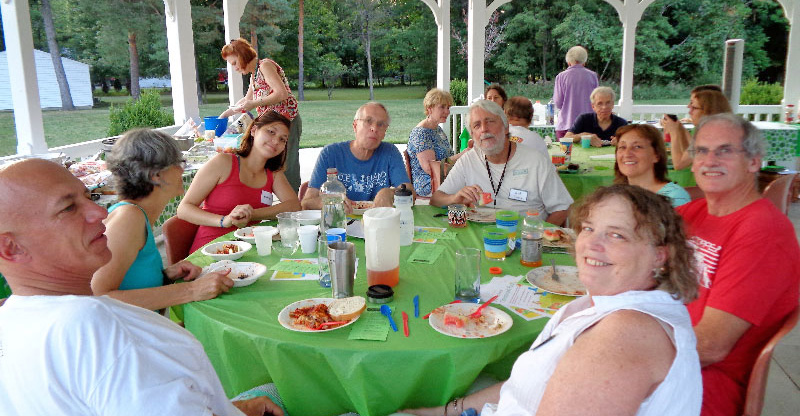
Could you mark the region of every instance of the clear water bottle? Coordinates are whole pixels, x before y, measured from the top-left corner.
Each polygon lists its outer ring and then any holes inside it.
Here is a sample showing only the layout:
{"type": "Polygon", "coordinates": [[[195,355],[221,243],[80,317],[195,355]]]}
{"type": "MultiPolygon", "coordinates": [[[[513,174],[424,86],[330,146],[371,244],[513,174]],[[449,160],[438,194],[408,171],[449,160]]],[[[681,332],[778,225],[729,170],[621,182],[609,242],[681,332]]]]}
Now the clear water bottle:
{"type": "Polygon", "coordinates": [[[525,266],[530,267],[537,267],[542,265],[542,240],[544,228],[544,224],[539,215],[538,211],[528,211],[524,220],[521,233],[521,252],[520,263],[525,266]]]}
{"type": "Polygon", "coordinates": [[[405,184],[403,184],[395,190],[394,201],[394,205],[400,215],[400,246],[407,246],[412,244],[414,233],[414,220],[413,213],[411,208],[413,204],[413,195],[411,190],[406,189],[405,184]]]}
{"type": "Polygon", "coordinates": [[[327,168],[327,180],[320,188],[320,192],[322,203],[322,207],[320,227],[323,236],[328,229],[337,228],[346,229],[346,215],[344,207],[344,201],[346,193],[346,189],[343,183],[337,179],[338,171],[336,168],[327,168]]]}
{"type": "Polygon", "coordinates": [[[554,116],[555,114],[554,101],[551,99],[546,106],[546,120],[548,125],[554,125],[554,116]]]}

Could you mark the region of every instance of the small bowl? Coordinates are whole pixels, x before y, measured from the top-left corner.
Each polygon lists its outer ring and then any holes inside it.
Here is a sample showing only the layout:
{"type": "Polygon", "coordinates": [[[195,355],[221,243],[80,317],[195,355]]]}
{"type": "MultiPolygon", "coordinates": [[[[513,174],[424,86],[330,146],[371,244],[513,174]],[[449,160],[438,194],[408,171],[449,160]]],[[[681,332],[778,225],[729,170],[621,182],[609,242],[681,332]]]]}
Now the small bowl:
{"type": "Polygon", "coordinates": [[[202,248],[201,252],[206,255],[216,260],[236,260],[240,258],[253,247],[250,243],[242,241],[221,241],[223,242],[212,243],[207,245],[202,248]],[[227,245],[234,245],[238,247],[238,251],[228,254],[217,253],[227,245]]]}
{"type": "Polygon", "coordinates": [[[232,279],[234,283],[234,287],[244,287],[252,284],[266,273],[267,269],[265,265],[253,262],[226,262],[214,263],[218,266],[211,267],[208,273],[223,271],[227,268],[231,270],[227,277],[232,279]]]}
{"type": "Polygon", "coordinates": [[[321,210],[303,210],[305,211],[300,211],[295,214],[295,217],[300,225],[316,225],[320,224],[321,218],[321,210]]]}
{"type": "Polygon", "coordinates": [[[234,232],[234,236],[240,240],[247,242],[251,244],[255,244],[255,235],[254,237],[253,227],[245,227],[238,229],[234,232]]]}

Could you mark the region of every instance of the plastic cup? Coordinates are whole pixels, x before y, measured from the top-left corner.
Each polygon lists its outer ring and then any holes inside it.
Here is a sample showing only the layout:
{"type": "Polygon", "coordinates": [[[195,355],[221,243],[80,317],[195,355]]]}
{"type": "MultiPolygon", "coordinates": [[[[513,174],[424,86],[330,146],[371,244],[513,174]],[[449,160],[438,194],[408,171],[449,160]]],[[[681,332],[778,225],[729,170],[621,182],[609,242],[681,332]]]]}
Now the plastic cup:
{"type": "Polygon", "coordinates": [[[331,287],[331,279],[327,255],[328,245],[328,240],[327,235],[320,235],[317,240],[317,255],[319,271],[319,286],[328,288],[331,287]]]}
{"type": "Polygon", "coordinates": [[[557,166],[565,164],[566,160],[566,155],[563,153],[553,153],[551,156],[551,160],[553,164],[557,166]]]}
{"type": "Polygon", "coordinates": [[[227,118],[219,118],[215,127],[215,135],[216,137],[220,137],[224,135],[227,128],[228,121],[227,118]]]}
{"type": "Polygon", "coordinates": [[[286,248],[294,247],[295,249],[298,244],[298,235],[297,231],[298,223],[294,212],[283,212],[278,214],[277,213],[278,225],[278,229],[281,236],[281,245],[286,248]]]}
{"type": "Polygon", "coordinates": [[[508,241],[508,237],[506,231],[498,227],[488,227],[483,230],[484,250],[487,259],[494,261],[501,261],[505,260],[508,241]]]}
{"type": "Polygon", "coordinates": [[[581,147],[584,148],[590,148],[591,146],[591,136],[589,135],[585,135],[581,137],[581,147]]]}
{"type": "Polygon", "coordinates": [[[455,299],[464,302],[471,302],[476,303],[480,301],[480,288],[481,270],[480,261],[481,259],[480,250],[475,248],[458,248],[455,254],[456,267],[455,272],[455,299]]]}
{"type": "Polygon", "coordinates": [[[507,255],[511,255],[516,246],[517,235],[517,231],[519,223],[519,212],[505,210],[496,212],[496,226],[506,231],[508,238],[508,242],[507,255]]]}
{"type": "Polygon", "coordinates": [[[306,225],[298,227],[297,232],[299,237],[302,253],[306,254],[310,254],[315,252],[317,248],[318,226],[314,225],[306,225]]]}
{"type": "Polygon", "coordinates": [[[565,163],[569,163],[571,159],[571,155],[572,149],[574,143],[572,138],[561,138],[560,142],[562,153],[563,151],[566,156],[565,157],[565,163]]]}
{"type": "Polygon", "coordinates": [[[258,255],[263,256],[267,256],[271,254],[272,248],[272,238],[278,231],[275,227],[271,226],[256,226],[258,227],[253,227],[253,231],[257,249],[258,255]]]}
{"type": "Polygon", "coordinates": [[[448,217],[449,225],[454,228],[463,228],[467,226],[466,211],[466,206],[462,204],[453,204],[448,206],[448,217]]]}
{"type": "Polygon", "coordinates": [[[328,243],[339,241],[343,242],[346,241],[346,230],[342,228],[332,228],[327,230],[326,231],[326,235],[328,243]]]}

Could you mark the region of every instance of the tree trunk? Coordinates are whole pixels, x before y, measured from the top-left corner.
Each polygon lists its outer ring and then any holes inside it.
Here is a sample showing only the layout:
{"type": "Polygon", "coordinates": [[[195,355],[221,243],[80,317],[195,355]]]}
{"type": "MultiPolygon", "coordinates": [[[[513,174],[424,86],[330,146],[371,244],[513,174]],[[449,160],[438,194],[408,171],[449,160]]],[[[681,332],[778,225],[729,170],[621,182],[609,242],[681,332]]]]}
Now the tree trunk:
{"type": "Polygon", "coordinates": [[[136,101],[140,98],[139,75],[140,77],[139,64],[139,59],[136,40],[137,34],[134,32],[129,32],[128,35],[130,62],[130,89],[129,91],[134,101],[136,101]]]}
{"type": "Polygon", "coordinates": [[[255,28],[251,28],[250,33],[250,41],[251,45],[256,52],[257,57],[258,55],[258,39],[257,34],[255,30],[255,28]]]}
{"type": "Polygon", "coordinates": [[[59,47],[57,42],[51,8],[49,0],[41,0],[41,12],[44,23],[47,41],[50,54],[59,88],[63,110],[73,110],[75,109],[71,95],[71,93],[62,61],[59,47]]]}
{"type": "Polygon", "coordinates": [[[372,65],[371,58],[371,37],[369,25],[369,21],[365,19],[365,27],[366,25],[365,34],[365,46],[367,62],[368,70],[369,101],[374,100],[373,79],[372,65]]]}
{"type": "Polygon", "coordinates": [[[304,101],[304,63],[303,59],[304,51],[304,0],[298,0],[299,15],[298,20],[298,64],[299,62],[298,71],[298,100],[304,101]]]}

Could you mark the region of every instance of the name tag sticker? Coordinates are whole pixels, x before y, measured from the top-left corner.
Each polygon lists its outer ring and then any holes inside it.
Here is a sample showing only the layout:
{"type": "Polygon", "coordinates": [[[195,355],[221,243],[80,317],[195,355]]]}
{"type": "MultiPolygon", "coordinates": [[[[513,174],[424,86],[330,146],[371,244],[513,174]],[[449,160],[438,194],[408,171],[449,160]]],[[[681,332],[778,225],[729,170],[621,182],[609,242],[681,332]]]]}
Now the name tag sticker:
{"type": "Polygon", "coordinates": [[[512,176],[527,175],[528,173],[528,169],[526,168],[524,169],[516,169],[512,172],[512,176]]]}
{"type": "Polygon", "coordinates": [[[528,192],[524,190],[512,188],[509,193],[509,199],[522,202],[527,202],[527,196],[528,192]]]}
{"type": "Polygon", "coordinates": [[[273,202],[273,194],[270,192],[263,190],[262,189],[261,196],[261,202],[262,204],[271,206],[273,202]]]}

